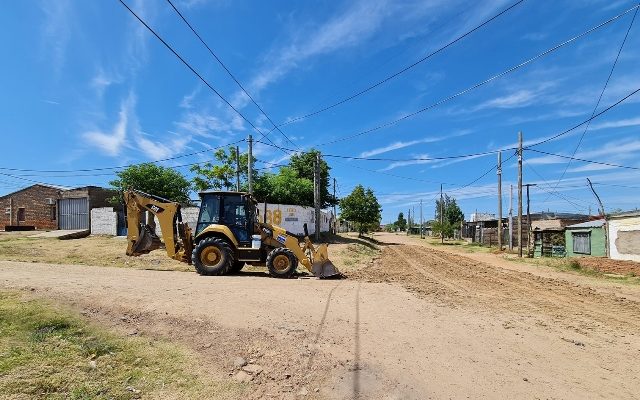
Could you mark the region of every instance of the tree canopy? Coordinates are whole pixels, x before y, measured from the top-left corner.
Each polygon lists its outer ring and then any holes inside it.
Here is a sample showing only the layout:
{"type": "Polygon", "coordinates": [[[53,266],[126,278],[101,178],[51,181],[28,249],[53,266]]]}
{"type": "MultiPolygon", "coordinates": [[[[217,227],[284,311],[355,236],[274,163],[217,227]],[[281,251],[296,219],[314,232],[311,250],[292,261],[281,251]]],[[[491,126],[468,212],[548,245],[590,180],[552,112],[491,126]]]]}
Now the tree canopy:
{"type": "MultiPolygon", "coordinates": [[[[235,190],[236,186],[236,171],[237,163],[236,148],[230,145],[228,149],[220,148],[213,154],[217,162],[210,162],[200,165],[193,165],[190,170],[196,174],[193,180],[194,188],[199,191],[210,189],[225,190],[235,190]]],[[[246,182],[248,175],[248,153],[240,153],[239,161],[240,167],[240,177],[241,183],[246,182]]],[[[254,180],[257,175],[254,171],[254,180]]],[[[255,163],[255,156],[252,161],[255,163]]]]}
{"type": "Polygon", "coordinates": [[[406,218],[405,220],[403,212],[400,212],[397,220],[394,224],[395,227],[401,231],[405,231],[407,223],[406,218]]]}
{"type": "MultiPolygon", "coordinates": [[[[299,177],[308,179],[313,184],[315,161],[319,152],[318,150],[312,149],[308,151],[291,155],[290,164],[289,162],[291,168],[296,172],[299,177]]],[[[330,184],[330,172],[331,168],[324,159],[321,158],[320,167],[320,194],[321,206],[324,207],[337,204],[338,200],[329,192],[330,184]]]]}
{"type": "Polygon", "coordinates": [[[257,177],[254,184],[254,196],[260,201],[265,201],[271,203],[300,205],[305,206],[313,206],[313,182],[299,176],[293,168],[289,167],[281,167],[277,173],[266,172],[257,177]]]}
{"type": "Polygon", "coordinates": [[[442,200],[438,199],[436,201],[435,221],[433,222],[432,227],[434,233],[443,237],[453,237],[456,229],[460,227],[460,223],[464,220],[464,215],[459,207],[455,198],[445,194],[442,200]],[[440,223],[440,215],[442,211],[443,219],[440,223]]]}
{"type": "Polygon", "coordinates": [[[171,168],[164,167],[151,163],[145,163],[130,166],[123,170],[116,173],[118,178],[108,183],[119,192],[118,198],[112,199],[112,203],[119,203],[123,191],[130,189],[135,189],[181,203],[189,203],[189,193],[191,185],[187,178],[179,172],[171,168]]]}
{"type": "Polygon", "coordinates": [[[354,222],[360,235],[370,230],[375,226],[379,226],[379,222],[381,218],[381,207],[373,192],[370,188],[365,189],[362,185],[357,185],[348,196],[340,200],[341,218],[348,221],[354,222]]]}

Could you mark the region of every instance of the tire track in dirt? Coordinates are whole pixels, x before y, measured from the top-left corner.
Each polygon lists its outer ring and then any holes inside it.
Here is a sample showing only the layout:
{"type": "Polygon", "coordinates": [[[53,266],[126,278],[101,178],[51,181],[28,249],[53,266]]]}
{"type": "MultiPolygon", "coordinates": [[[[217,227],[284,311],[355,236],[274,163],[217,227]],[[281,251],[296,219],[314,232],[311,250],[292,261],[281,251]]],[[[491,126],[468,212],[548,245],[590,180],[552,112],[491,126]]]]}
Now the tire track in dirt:
{"type": "Polygon", "coordinates": [[[485,311],[511,312],[530,317],[550,317],[554,322],[585,335],[623,336],[627,334],[635,336],[640,329],[640,304],[624,298],[599,293],[589,287],[570,283],[559,279],[546,278],[522,272],[503,269],[479,262],[466,257],[422,246],[412,245],[385,245],[380,258],[370,267],[357,272],[354,277],[376,282],[397,282],[422,296],[430,297],[437,303],[450,306],[476,308],[485,311]]]}

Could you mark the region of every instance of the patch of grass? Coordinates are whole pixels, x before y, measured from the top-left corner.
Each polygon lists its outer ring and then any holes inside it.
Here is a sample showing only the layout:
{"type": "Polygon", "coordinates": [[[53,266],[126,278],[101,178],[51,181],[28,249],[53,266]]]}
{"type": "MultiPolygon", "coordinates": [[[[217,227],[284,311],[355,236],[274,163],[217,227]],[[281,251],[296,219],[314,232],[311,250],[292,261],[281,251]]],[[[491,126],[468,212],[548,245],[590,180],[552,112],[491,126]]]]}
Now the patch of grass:
{"type": "Polygon", "coordinates": [[[343,250],[340,255],[342,259],[342,265],[349,267],[357,267],[367,263],[377,256],[381,252],[378,248],[358,243],[351,243],[343,250]]]}
{"type": "Polygon", "coordinates": [[[567,258],[542,257],[540,258],[526,258],[510,257],[505,259],[510,261],[528,264],[532,265],[550,267],[560,271],[576,273],[586,276],[607,280],[612,280],[618,283],[640,284],[640,278],[630,275],[619,275],[604,273],[595,269],[583,267],[577,259],[571,257],[567,258]]]}
{"type": "Polygon", "coordinates": [[[0,292],[0,398],[102,399],[131,399],[143,397],[162,398],[215,398],[241,395],[243,386],[237,384],[212,381],[194,371],[190,354],[185,350],[169,343],[147,340],[137,337],[121,337],[90,324],[72,312],[39,300],[26,300],[16,293],[0,292]]]}

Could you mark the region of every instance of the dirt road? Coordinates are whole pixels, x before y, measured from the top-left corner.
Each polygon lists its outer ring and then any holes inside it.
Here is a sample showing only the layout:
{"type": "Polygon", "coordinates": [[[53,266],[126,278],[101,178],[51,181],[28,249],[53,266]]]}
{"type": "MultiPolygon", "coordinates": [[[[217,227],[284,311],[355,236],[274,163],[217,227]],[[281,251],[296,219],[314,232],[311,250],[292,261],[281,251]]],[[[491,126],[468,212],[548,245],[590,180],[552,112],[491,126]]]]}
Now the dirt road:
{"type": "MultiPolygon", "coordinates": [[[[94,318],[132,334],[166,337],[184,342],[198,351],[216,377],[228,375],[230,360],[235,356],[254,358],[266,369],[252,384],[254,398],[407,398],[412,399],[439,398],[636,398],[640,390],[640,303],[619,294],[592,289],[588,279],[570,281],[561,273],[544,276],[487,264],[467,257],[417,245],[401,243],[396,235],[380,235],[382,254],[374,264],[341,281],[279,280],[255,276],[201,277],[193,273],[4,262],[0,262],[0,286],[68,302],[94,318]]],[[[640,288],[632,287],[624,290],[638,293],[640,288]]]]}

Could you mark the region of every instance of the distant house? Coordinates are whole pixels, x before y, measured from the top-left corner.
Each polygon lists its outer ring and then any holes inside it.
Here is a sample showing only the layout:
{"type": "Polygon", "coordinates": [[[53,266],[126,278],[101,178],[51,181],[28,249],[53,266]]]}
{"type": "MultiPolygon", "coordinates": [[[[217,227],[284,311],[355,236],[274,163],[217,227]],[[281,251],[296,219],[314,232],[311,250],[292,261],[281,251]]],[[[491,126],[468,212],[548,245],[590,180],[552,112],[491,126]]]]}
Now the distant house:
{"type": "Polygon", "coordinates": [[[589,256],[606,257],[606,236],[605,227],[606,221],[603,219],[565,226],[566,257],[585,256],[589,256]]]}
{"type": "Polygon", "coordinates": [[[634,211],[625,213],[611,215],[608,220],[609,248],[609,255],[611,259],[638,261],[640,262],[640,211],[634,211]]]}
{"type": "Polygon", "coordinates": [[[566,255],[565,228],[568,226],[588,221],[590,216],[586,215],[565,213],[554,213],[545,212],[541,213],[531,214],[531,231],[533,234],[533,242],[534,246],[533,257],[563,257],[566,255]]]}
{"type": "Polygon", "coordinates": [[[90,210],[96,207],[103,207],[107,205],[107,199],[114,195],[113,191],[99,187],[93,186],[82,187],[73,189],[64,187],[41,184],[36,184],[0,197],[0,206],[3,211],[0,221],[0,226],[8,230],[24,230],[33,229],[44,230],[67,229],[90,229],[90,210]]]}

